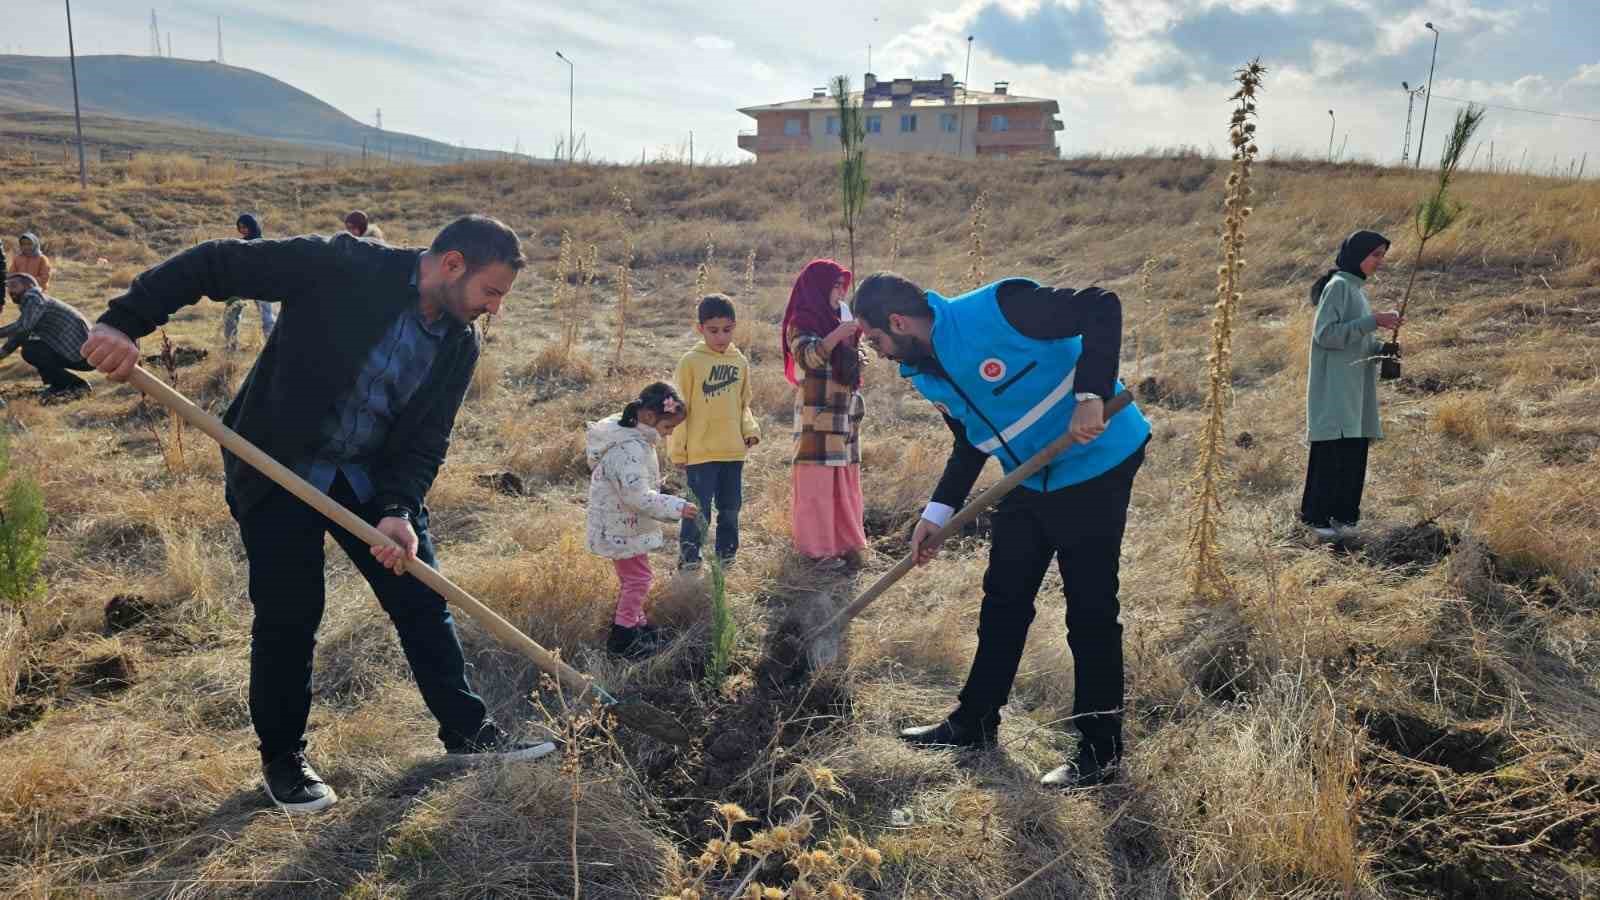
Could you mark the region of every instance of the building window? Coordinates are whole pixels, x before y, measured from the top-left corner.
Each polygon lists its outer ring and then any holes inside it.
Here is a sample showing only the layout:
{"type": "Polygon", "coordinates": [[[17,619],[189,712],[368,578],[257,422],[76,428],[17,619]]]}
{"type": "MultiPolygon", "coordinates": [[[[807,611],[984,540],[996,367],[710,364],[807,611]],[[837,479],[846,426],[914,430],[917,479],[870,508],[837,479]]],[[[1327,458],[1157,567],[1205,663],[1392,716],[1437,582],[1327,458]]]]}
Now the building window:
{"type": "Polygon", "coordinates": [[[955,133],[958,129],[958,118],[957,114],[951,113],[942,113],[940,117],[941,129],[947,133],[955,133]]]}
{"type": "Polygon", "coordinates": [[[881,133],[882,127],[882,117],[877,115],[866,117],[866,133],[881,133]]]}
{"type": "Polygon", "coordinates": [[[990,122],[990,130],[993,132],[1005,132],[1009,130],[1009,123],[1006,115],[992,115],[990,122]]]}
{"type": "Polygon", "coordinates": [[[801,122],[799,119],[791,118],[784,121],[784,134],[787,136],[799,136],[801,133],[801,122]]]}
{"type": "Polygon", "coordinates": [[[917,114],[902,114],[900,118],[900,132],[915,132],[917,124],[917,114]]]}
{"type": "Polygon", "coordinates": [[[827,135],[838,135],[840,127],[839,117],[831,115],[826,117],[826,124],[825,126],[827,135]]]}

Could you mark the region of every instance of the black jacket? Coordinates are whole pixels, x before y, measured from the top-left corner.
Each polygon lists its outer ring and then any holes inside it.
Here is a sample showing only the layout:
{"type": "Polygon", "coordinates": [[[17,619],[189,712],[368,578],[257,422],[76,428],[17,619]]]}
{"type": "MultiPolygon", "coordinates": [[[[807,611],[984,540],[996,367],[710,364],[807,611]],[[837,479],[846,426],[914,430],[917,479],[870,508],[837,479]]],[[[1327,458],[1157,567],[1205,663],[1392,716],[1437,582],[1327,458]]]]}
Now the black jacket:
{"type": "MultiPolygon", "coordinates": [[[[1025,337],[1038,340],[1058,340],[1082,335],[1083,344],[1075,379],[1076,390],[1109,399],[1114,389],[1119,364],[1122,323],[1120,299],[1115,293],[1092,287],[1083,290],[1043,287],[1021,279],[1001,283],[995,298],[1006,321],[1025,337]]],[[[990,456],[972,445],[961,422],[943,416],[955,439],[944,470],[931,500],[955,508],[961,508],[990,456]]],[[[925,368],[941,372],[936,359],[923,364],[925,368]]]]}
{"type": "MultiPolygon", "coordinates": [[[[135,278],[127,293],[113,300],[100,321],[136,339],[157,329],[176,311],[205,297],[220,301],[238,297],[282,303],[282,317],[223,418],[229,426],[289,468],[321,450],[321,427],[337,400],[352,388],[369,352],[402,313],[416,306],[421,298],[412,282],[421,251],[387,247],[342,233],[330,238],[315,234],[282,240],[212,241],[178,254],[135,278]]],[[[397,416],[372,471],[379,506],[400,505],[418,513],[446,455],[451,431],[481,350],[476,328],[462,328],[447,337],[424,383],[397,416]]],[[[272,482],[224,450],[224,467],[228,504],[236,517],[243,515],[272,490],[272,482]]]]}

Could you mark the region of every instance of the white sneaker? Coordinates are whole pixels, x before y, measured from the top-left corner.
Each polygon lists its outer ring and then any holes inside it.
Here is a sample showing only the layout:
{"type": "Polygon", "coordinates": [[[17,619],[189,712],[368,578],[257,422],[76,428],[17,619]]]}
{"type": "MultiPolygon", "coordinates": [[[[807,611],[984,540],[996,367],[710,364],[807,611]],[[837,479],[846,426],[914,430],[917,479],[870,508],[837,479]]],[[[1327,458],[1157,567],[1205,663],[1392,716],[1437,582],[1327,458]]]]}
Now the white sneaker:
{"type": "Polygon", "coordinates": [[[1338,540],[1341,536],[1339,530],[1333,527],[1322,527],[1308,526],[1308,530],[1321,542],[1332,542],[1338,540]]]}
{"type": "Polygon", "coordinates": [[[1361,537],[1361,530],[1359,525],[1355,524],[1344,524],[1334,520],[1330,520],[1330,524],[1340,539],[1352,539],[1361,537]]]}

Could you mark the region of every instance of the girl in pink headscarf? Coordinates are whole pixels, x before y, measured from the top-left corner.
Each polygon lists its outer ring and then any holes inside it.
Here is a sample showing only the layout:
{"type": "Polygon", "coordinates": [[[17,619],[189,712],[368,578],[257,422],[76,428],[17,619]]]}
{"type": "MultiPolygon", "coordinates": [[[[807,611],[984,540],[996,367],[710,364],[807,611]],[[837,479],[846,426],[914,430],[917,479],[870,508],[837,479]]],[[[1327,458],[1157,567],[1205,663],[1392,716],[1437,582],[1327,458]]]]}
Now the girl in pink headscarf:
{"type": "Polygon", "coordinates": [[[859,347],[859,327],[844,302],[852,280],[851,272],[830,259],[809,262],[795,282],[782,324],[785,375],[797,388],[794,410],[795,451],[792,473],[792,533],[797,552],[832,566],[859,562],[867,543],[863,526],[864,504],[860,481],[859,427],[865,411],[859,390],[863,360],[859,347]]]}

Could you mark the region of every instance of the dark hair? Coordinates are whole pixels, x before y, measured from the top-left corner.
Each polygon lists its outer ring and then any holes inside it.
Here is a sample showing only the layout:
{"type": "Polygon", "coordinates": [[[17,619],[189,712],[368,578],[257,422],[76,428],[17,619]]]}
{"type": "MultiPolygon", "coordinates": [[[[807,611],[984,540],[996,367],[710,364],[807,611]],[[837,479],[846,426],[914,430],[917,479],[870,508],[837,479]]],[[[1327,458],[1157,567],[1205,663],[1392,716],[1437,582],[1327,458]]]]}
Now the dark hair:
{"type": "Polygon", "coordinates": [[[918,318],[932,318],[933,314],[924,290],[908,279],[893,272],[880,272],[867,276],[857,287],[851,306],[855,317],[871,327],[880,330],[888,330],[890,315],[896,314],[918,318]]]}
{"type": "Polygon", "coordinates": [[[706,295],[699,303],[697,310],[697,323],[704,324],[708,319],[719,318],[726,318],[736,322],[736,314],[734,305],[730,297],[720,293],[706,295]]]}
{"type": "Polygon", "coordinates": [[[655,382],[645,387],[640,393],[637,399],[626,404],[621,415],[620,424],[625,427],[632,427],[638,424],[638,415],[641,410],[647,409],[660,414],[666,414],[669,401],[675,406],[675,412],[684,410],[683,401],[673,386],[664,382],[655,382]]]}
{"type": "Polygon", "coordinates": [[[369,225],[369,219],[366,213],[360,210],[352,210],[343,218],[343,224],[348,226],[354,224],[361,229],[364,234],[369,225]]]}
{"type": "Polygon", "coordinates": [[[496,263],[506,264],[518,272],[527,264],[520,241],[515,232],[501,221],[487,216],[474,214],[460,217],[441,230],[430,245],[430,252],[436,254],[458,251],[464,257],[469,270],[496,263]]]}

